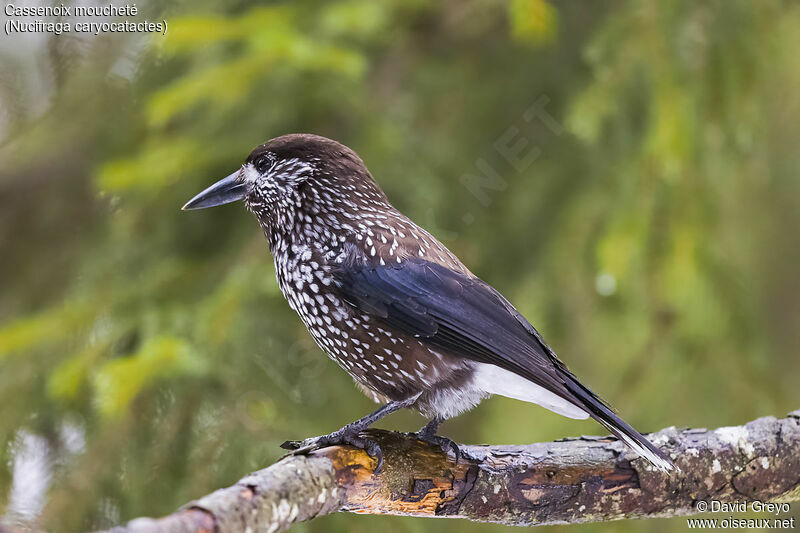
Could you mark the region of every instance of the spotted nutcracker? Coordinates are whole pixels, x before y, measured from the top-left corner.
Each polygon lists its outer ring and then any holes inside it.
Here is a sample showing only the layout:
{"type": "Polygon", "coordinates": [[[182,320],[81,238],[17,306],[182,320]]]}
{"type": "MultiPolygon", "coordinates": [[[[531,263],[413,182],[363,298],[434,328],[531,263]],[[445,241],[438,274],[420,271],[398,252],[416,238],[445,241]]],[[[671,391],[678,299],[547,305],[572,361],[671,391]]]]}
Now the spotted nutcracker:
{"type": "Polygon", "coordinates": [[[280,289],[319,346],[353,378],[363,392],[384,405],[373,413],[324,436],[283,444],[287,448],[306,451],[334,444],[349,444],[364,449],[377,460],[378,471],[383,460],[378,444],[359,433],[380,418],[404,407],[414,408],[432,421],[416,434],[422,440],[459,452],[453,441],[435,434],[441,422],[469,409],[494,394],[534,403],[574,420],[592,417],[657,468],[666,472],[675,468],[668,457],[612,411],[609,405],[576,379],[534,328],[498,291],[471,273],[465,265],[439,241],[392,206],[357,154],[336,141],[310,134],[290,134],[273,139],[253,150],[241,168],[191,199],[182,209],[200,209],[240,200],[256,216],[269,242],[280,289]]]}

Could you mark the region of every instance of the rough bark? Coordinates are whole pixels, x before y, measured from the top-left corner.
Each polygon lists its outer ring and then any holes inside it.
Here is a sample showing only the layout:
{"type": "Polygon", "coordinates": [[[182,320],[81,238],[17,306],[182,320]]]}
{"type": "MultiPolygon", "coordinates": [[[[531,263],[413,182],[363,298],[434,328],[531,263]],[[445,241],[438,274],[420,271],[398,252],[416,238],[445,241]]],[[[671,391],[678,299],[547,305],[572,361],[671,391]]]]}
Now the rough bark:
{"type": "Polygon", "coordinates": [[[696,514],[698,501],[740,502],[744,501],[785,502],[800,500],[800,409],[781,419],[770,417],[758,419],[743,426],[719,428],[715,430],[667,428],[651,435],[653,442],[667,450],[682,472],[668,476],[655,470],[611,437],[586,437],[522,446],[462,446],[465,456],[459,462],[410,435],[371,429],[369,435],[380,442],[385,456],[384,470],[376,476],[372,472],[374,461],[363,452],[349,447],[330,447],[306,456],[290,456],[263,470],[248,475],[234,485],[187,504],[183,509],[162,519],[140,518],[111,531],[115,533],[284,531],[294,523],[337,511],[434,517],[454,517],[522,526],[696,514]]]}

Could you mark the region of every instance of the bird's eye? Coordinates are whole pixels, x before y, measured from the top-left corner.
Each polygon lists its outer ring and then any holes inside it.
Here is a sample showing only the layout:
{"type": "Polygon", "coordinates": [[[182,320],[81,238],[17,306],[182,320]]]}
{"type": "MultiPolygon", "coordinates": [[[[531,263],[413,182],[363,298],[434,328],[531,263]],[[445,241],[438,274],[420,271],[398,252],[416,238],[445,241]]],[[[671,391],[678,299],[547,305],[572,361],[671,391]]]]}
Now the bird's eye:
{"type": "Polygon", "coordinates": [[[255,164],[256,168],[259,172],[263,174],[269,169],[271,162],[270,158],[265,155],[258,158],[255,164]]]}

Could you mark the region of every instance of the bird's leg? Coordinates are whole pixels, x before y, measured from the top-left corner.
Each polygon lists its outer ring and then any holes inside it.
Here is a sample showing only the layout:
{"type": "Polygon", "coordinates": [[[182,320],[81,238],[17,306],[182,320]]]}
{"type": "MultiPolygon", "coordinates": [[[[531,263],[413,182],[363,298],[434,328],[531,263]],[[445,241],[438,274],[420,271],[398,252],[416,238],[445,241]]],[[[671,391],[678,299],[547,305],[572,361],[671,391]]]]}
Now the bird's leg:
{"type": "Polygon", "coordinates": [[[442,417],[436,416],[415,434],[418,439],[436,446],[440,447],[446,454],[448,450],[453,450],[455,457],[457,463],[460,458],[461,453],[457,444],[452,440],[446,437],[436,435],[439,426],[443,421],[442,417]]]}
{"type": "Polygon", "coordinates": [[[280,446],[291,451],[294,455],[307,453],[324,447],[336,445],[350,445],[364,450],[377,461],[375,473],[380,473],[383,463],[383,456],[380,447],[374,440],[363,437],[359,433],[380,419],[402,408],[408,407],[416,401],[421,393],[419,393],[409,398],[399,401],[392,401],[384,405],[371,414],[348,424],[336,431],[327,435],[309,438],[302,441],[286,441],[280,446]]]}

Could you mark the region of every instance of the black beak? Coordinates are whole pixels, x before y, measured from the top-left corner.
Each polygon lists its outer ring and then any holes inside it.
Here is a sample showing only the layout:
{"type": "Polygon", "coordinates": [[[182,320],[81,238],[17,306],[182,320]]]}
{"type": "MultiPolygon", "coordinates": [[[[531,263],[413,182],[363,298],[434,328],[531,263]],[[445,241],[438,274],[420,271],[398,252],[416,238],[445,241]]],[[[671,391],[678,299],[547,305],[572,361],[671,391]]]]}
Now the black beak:
{"type": "Polygon", "coordinates": [[[236,171],[202,191],[184,205],[181,210],[187,210],[200,209],[222,205],[243,199],[246,194],[246,185],[237,179],[239,175],[240,171],[236,171]]]}

